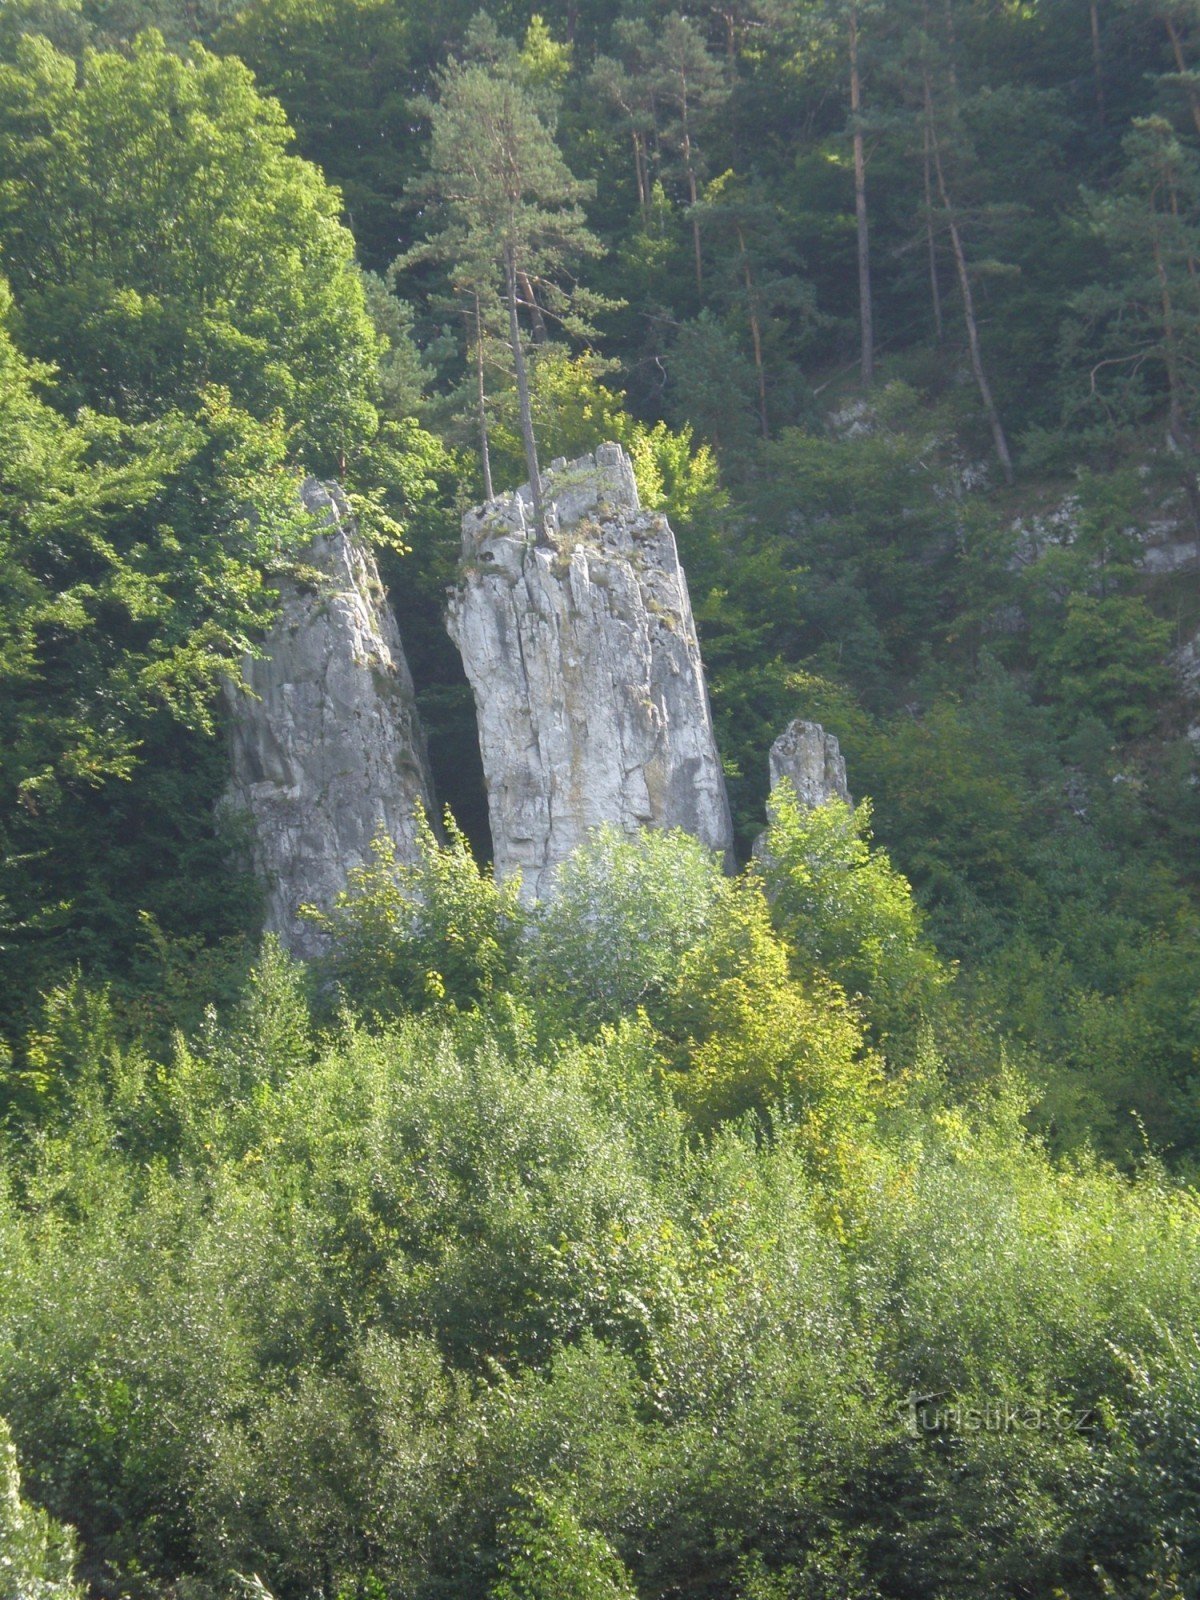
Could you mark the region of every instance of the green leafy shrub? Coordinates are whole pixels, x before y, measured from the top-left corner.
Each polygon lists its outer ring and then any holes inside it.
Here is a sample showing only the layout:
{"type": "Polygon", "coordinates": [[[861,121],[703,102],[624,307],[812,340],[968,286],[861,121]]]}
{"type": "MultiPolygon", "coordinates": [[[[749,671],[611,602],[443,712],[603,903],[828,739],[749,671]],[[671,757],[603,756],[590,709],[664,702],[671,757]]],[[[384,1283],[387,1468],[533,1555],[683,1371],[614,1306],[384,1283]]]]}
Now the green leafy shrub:
{"type": "Polygon", "coordinates": [[[911,1049],[921,1020],[936,1004],[950,976],[922,931],[921,917],[906,879],[893,868],[886,852],[871,843],[869,802],[854,809],[835,801],[816,808],[802,808],[785,783],[772,796],[759,865],[775,924],[794,950],[803,970],[821,969],[859,1000],[877,1038],[901,1052],[911,1049]]]}
{"type": "Polygon", "coordinates": [[[803,983],[792,971],[788,948],[772,929],[770,910],[757,878],[746,877],[723,889],[708,928],[702,929],[679,958],[673,979],[660,1003],[650,1008],[652,1017],[675,1044],[673,1058],[680,1069],[676,1093],[702,1127],[752,1111],[764,1116],[780,1109],[804,1127],[814,1153],[830,1154],[833,1147],[862,1137],[869,1121],[878,1067],[867,1052],[861,1023],[839,987],[821,973],[811,973],[803,983]]]}
{"type": "Polygon", "coordinates": [[[1174,683],[1166,658],[1172,639],[1171,625],[1153,615],[1141,595],[1115,594],[1099,597],[1078,593],[1068,596],[1064,617],[1046,648],[1039,668],[1043,690],[1073,714],[1090,713],[1101,718],[1123,738],[1147,734],[1157,723],[1174,683]]]}
{"type": "Polygon", "coordinates": [[[522,959],[523,978],[532,997],[563,1027],[585,1031],[628,1014],[660,994],[672,978],[682,955],[699,939],[719,909],[722,885],[721,865],[711,852],[683,832],[644,832],[631,839],[613,826],[601,827],[558,868],[552,896],[533,915],[522,959]]]}
{"type": "Polygon", "coordinates": [[[16,1454],[8,1425],[0,1419],[0,1590],[18,1600],[80,1600],[84,1589],[75,1580],[76,1543],[72,1531],[54,1522],[44,1511],[22,1500],[16,1454]]]}
{"type": "Polygon", "coordinates": [[[521,922],[517,880],[500,886],[490,873],[477,867],[466,839],[448,812],[444,820],[446,843],[441,845],[423,814],[417,818],[418,861],[414,866],[398,862],[393,842],[382,834],[373,842],[371,863],[351,870],[348,886],[329,913],[312,912],[313,919],[330,937],[330,952],[323,967],[352,1005],[379,1018],[442,1003],[460,1007],[474,1005],[507,987],[514,970],[521,922]]]}
{"type": "Polygon", "coordinates": [[[604,1538],[582,1526],[569,1507],[540,1492],[534,1492],[525,1508],[511,1515],[501,1530],[502,1549],[501,1576],[489,1591],[494,1600],[635,1600],[627,1572],[604,1538]]]}

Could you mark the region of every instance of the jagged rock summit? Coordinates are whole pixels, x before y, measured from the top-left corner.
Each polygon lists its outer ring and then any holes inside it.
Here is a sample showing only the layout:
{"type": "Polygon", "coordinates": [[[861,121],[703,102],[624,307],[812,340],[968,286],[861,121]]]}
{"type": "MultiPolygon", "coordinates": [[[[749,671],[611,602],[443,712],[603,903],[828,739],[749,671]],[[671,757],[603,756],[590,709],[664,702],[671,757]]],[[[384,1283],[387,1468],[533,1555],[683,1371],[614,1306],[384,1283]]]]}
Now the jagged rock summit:
{"type": "Polygon", "coordinates": [[[277,933],[291,952],[308,958],[321,953],[320,929],[298,913],[304,903],[327,909],[344,886],[350,869],[368,860],[372,839],[383,829],[404,861],[416,860],[415,811],[418,803],[431,813],[431,783],[409,668],[373,557],[361,540],[340,488],[309,478],[301,489],[304,507],[321,521],[303,560],[320,576],[315,584],[286,583],[281,613],[267,638],[262,656],[244,661],[242,686],[229,685],[233,777],[224,803],[249,816],[255,869],[266,887],[266,930],[277,933]]]}
{"type": "Polygon", "coordinates": [[[631,463],[620,446],[609,444],[574,462],[555,461],[543,480],[547,540],[536,543],[529,486],[472,510],[463,519],[463,577],[450,599],[448,623],[475,694],[497,874],[504,878],[519,870],[527,901],[550,894],[555,869],[598,824],[611,823],[632,834],[642,828],[681,828],[727,856],[732,846],[732,828],[687,586],[667,518],[641,508],[631,463]]]}
{"type": "Polygon", "coordinates": [[[834,799],[853,804],[848,788],[846,767],[837,738],[827,732],[820,724],[795,718],[772,744],[769,757],[770,780],[772,792],[785,777],[791,782],[801,806],[813,809],[834,799]]]}
{"type": "MultiPolygon", "coordinates": [[[[801,808],[814,809],[833,801],[854,805],[848,787],[845,761],[837,738],[825,730],[821,724],[797,718],[792,721],[775,740],[769,753],[770,790],[772,795],[784,780],[789,780],[801,808]]],[[[767,849],[768,830],[764,829],[756,838],[752,847],[752,855],[766,864],[770,859],[767,849]]]]}

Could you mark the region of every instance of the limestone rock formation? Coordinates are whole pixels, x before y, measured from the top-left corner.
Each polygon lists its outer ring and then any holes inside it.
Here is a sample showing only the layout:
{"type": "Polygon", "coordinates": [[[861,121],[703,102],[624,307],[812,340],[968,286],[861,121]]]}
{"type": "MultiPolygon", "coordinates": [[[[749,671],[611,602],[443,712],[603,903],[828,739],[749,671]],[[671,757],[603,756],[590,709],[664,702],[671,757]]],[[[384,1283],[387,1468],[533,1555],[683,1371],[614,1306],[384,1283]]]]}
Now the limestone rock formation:
{"type": "Polygon", "coordinates": [[[430,812],[431,783],[410,673],[395,620],[387,604],[374,560],[360,539],[340,489],[309,478],[302,487],[303,503],[321,524],[303,558],[321,576],[317,584],[287,584],[281,613],[267,638],[262,657],[244,661],[242,686],[229,686],[233,778],[225,804],[249,815],[254,865],[266,888],[266,925],[296,954],[309,958],[321,951],[321,932],[298,912],[305,903],[327,909],[345,884],[349,870],[369,859],[371,841],[381,829],[394,841],[401,860],[415,860],[415,809],[418,803],[430,812]]]}
{"type": "Polygon", "coordinates": [[[836,737],[826,732],[820,724],[795,718],[772,745],[769,758],[770,778],[772,791],[785,778],[790,779],[801,806],[814,808],[834,799],[853,804],[847,785],[846,765],[836,737]]]}
{"type": "Polygon", "coordinates": [[[608,822],[625,830],[683,828],[717,851],[731,851],[732,828],[686,581],[666,518],[641,509],[631,464],[618,445],[604,445],[576,462],[555,461],[543,481],[548,546],[535,544],[529,487],[491,502],[463,517],[463,578],[450,600],[448,623],[474,690],[497,873],[504,878],[520,869],[525,899],[546,897],[556,868],[596,825],[608,822]]]}

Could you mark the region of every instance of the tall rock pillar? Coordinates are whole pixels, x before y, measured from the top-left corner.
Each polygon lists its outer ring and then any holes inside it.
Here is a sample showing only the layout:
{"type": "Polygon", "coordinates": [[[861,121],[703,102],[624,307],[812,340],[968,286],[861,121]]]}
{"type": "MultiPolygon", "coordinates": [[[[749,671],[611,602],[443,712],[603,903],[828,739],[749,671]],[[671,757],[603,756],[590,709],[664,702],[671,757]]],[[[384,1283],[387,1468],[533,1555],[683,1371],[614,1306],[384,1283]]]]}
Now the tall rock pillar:
{"type": "Polygon", "coordinates": [[[373,558],[361,540],[339,487],[308,479],[301,489],[305,507],[321,521],[304,560],[319,576],[314,585],[286,584],[281,613],[265,641],[263,656],[244,661],[242,685],[228,687],[233,771],[225,805],[248,816],[254,865],[266,891],[266,926],[294,953],[308,958],[321,952],[322,936],[311,921],[299,915],[301,905],[331,906],[352,868],[368,860],[372,841],[381,830],[392,840],[402,861],[416,858],[415,810],[418,804],[430,812],[432,787],[409,667],[373,558]]]}
{"type": "Polygon", "coordinates": [[[732,828],[687,587],[672,532],[664,516],[641,510],[630,461],[618,445],[605,445],[574,463],[556,461],[543,480],[548,546],[536,545],[528,486],[464,516],[462,579],[450,601],[448,623],[474,691],[497,874],[504,877],[520,870],[526,899],[543,898],[550,892],[555,869],[598,823],[611,823],[631,834],[643,828],[681,828],[727,856],[732,846],[732,828]]]}

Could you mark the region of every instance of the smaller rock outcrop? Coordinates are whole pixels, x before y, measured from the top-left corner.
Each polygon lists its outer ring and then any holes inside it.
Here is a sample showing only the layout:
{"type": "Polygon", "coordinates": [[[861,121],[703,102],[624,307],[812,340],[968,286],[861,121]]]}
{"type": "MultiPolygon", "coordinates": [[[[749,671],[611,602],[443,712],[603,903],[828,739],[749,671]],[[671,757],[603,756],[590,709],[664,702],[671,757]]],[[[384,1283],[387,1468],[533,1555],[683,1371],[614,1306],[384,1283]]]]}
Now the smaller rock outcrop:
{"type": "Polygon", "coordinates": [[[266,639],[262,656],[245,660],[241,685],[228,685],[233,773],[225,805],[249,817],[254,867],[266,890],[266,931],[275,932],[292,952],[308,959],[320,953],[323,941],[319,929],[299,912],[306,903],[326,910],[345,886],[350,869],[368,860],[372,841],[382,829],[393,842],[402,861],[416,860],[415,807],[430,809],[432,788],[409,667],[373,558],[361,540],[340,488],[310,479],[302,487],[303,502],[320,526],[302,559],[314,574],[312,583],[286,582],[280,615],[266,639]]]}
{"type": "MultiPolygon", "coordinates": [[[[795,718],[773,743],[769,755],[770,786],[772,794],[785,779],[790,781],[800,806],[807,809],[815,809],[834,800],[853,805],[848,787],[845,762],[837,739],[817,723],[795,718]]],[[[765,829],[754,840],[751,853],[764,864],[769,864],[770,858],[766,848],[768,833],[765,829]]]]}
{"type": "Polygon", "coordinates": [[[497,874],[505,878],[520,870],[525,898],[543,898],[551,889],[555,869],[598,824],[610,823],[631,834],[642,828],[680,828],[728,855],[733,833],[686,582],[667,518],[641,508],[630,459],[615,444],[573,462],[556,461],[542,479],[547,541],[535,540],[529,487],[492,501],[463,517],[463,578],[450,600],[448,623],[474,691],[497,874]]]}
{"type": "Polygon", "coordinates": [[[769,765],[772,792],[784,778],[789,779],[802,806],[813,809],[834,799],[853,804],[847,783],[846,765],[837,739],[817,723],[795,718],[775,741],[770,750],[769,765]]]}

